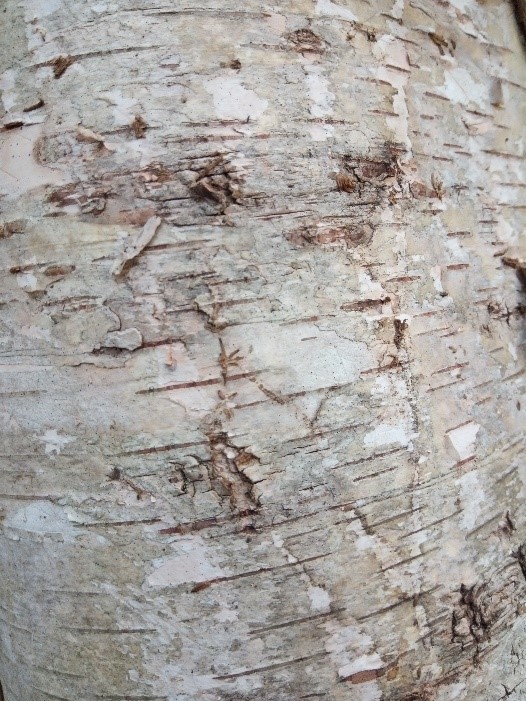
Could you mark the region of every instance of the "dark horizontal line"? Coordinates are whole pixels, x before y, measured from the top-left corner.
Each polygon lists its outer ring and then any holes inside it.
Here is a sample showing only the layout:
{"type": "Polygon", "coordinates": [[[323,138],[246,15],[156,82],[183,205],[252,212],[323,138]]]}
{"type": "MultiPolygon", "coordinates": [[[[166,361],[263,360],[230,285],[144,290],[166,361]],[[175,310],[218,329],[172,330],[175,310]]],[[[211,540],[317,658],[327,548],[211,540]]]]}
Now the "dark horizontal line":
{"type": "Polygon", "coordinates": [[[303,565],[310,562],[327,557],[333,554],[331,553],[314,556],[295,562],[285,563],[284,564],[271,567],[262,567],[256,570],[251,570],[247,572],[243,572],[238,574],[220,577],[207,581],[199,582],[193,587],[192,592],[195,593],[215,584],[227,581],[231,581],[254,576],[282,569],[303,565]]]}
{"type": "Polygon", "coordinates": [[[0,499],[8,499],[24,501],[52,501],[57,500],[62,498],[61,495],[26,495],[4,494],[0,494],[0,499]]]}
{"type": "Polygon", "coordinates": [[[218,680],[226,680],[259,673],[272,670],[307,661],[316,658],[322,657],[327,655],[327,652],[320,652],[314,654],[274,664],[229,674],[213,677],[218,680]]]}
{"type": "Polygon", "coordinates": [[[168,451],[176,449],[196,446],[205,444],[207,441],[198,441],[192,442],[170,444],[139,449],[109,455],[108,457],[121,457],[135,455],[142,455],[168,451]]]}
{"type": "Polygon", "coordinates": [[[79,633],[83,633],[99,635],[104,634],[125,634],[148,633],[156,633],[157,629],[154,628],[150,629],[135,628],[123,629],[90,628],[78,627],[72,627],[60,626],[59,628],[63,630],[76,632],[79,633]]]}
{"type": "Polygon", "coordinates": [[[406,451],[408,449],[406,447],[402,447],[389,450],[381,453],[377,453],[370,456],[347,462],[336,465],[330,469],[339,469],[343,467],[356,465],[360,464],[385,457],[402,451],[406,451]]]}
{"type": "Polygon", "coordinates": [[[398,607],[406,603],[413,601],[413,596],[407,596],[394,603],[390,605],[361,616],[357,617],[356,620],[360,622],[366,620],[375,616],[380,615],[398,607]]]}
{"type": "Polygon", "coordinates": [[[459,509],[454,512],[444,517],[432,522],[427,524],[416,530],[406,533],[401,536],[402,538],[406,538],[410,536],[420,532],[426,530],[447,520],[462,513],[463,509],[459,509]]]}
{"type": "Polygon", "coordinates": [[[250,630],[249,633],[251,635],[269,631],[279,629],[293,625],[297,625],[314,620],[317,620],[323,618],[345,611],[344,607],[315,615],[292,620],[269,626],[250,630]]]}
{"type": "Polygon", "coordinates": [[[152,524],[160,522],[162,519],[159,517],[155,518],[140,520],[117,521],[109,522],[76,523],[72,525],[75,527],[79,528],[83,527],[86,528],[109,527],[126,526],[146,524],[152,524]]]}
{"type": "MultiPolygon", "coordinates": [[[[152,46],[124,47],[116,47],[112,49],[107,49],[68,55],[67,58],[69,58],[76,62],[85,59],[93,58],[110,55],[137,52],[158,49],[163,47],[159,45],[152,46]]],[[[32,68],[39,68],[53,65],[54,58],[46,61],[33,64],[32,68]]],[[[62,55],[66,55],[63,51],[62,55]]]]}
{"type": "Polygon", "coordinates": [[[192,381],[176,383],[161,387],[157,387],[139,390],[135,393],[139,395],[179,389],[184,389],[211,385],[222,384],[222,379],[218,377],[219,378],[211,378],[204,380],[192,381]]]}
{"type": "Polygon", "coordinates": [[[419,554],[398,562],[381,569],[380,571],[383,573],[394,568],[424,557],[430,553],[439,549],[437,546],[423,553],[419,553],[419,554]]]}

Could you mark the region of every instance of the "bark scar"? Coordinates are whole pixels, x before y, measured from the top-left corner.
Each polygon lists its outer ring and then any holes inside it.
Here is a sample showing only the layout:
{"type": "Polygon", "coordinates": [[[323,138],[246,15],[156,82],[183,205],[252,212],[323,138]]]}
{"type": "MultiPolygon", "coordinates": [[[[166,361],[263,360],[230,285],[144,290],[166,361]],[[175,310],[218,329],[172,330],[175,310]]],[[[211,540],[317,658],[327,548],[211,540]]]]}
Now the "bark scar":
{"type": "Polygon", "coordinates": [[[238,515],[242,516],[253,513],[259,509],[259,504],[254,492],[254,484],[242,469],[255,461],[259,462],[258,458],[245,448],[238,448],[231,443],[226,433],[219,430],[212,429],[207,435],[211,452],[211,459],[207,466],[212,488],[221,497],[228,496],[232,510],[238,515]]]}
{"type": "Polygon", "coordinates": [[[161,217],[150,217],[141,232],[131,241],[126,243],[123,251],[120,256],[115,262],[112,271],[113,275],[117,277],[123,273],[128,267],[131,262],[138,256],[153,238],[162,222],[161,217]]]}

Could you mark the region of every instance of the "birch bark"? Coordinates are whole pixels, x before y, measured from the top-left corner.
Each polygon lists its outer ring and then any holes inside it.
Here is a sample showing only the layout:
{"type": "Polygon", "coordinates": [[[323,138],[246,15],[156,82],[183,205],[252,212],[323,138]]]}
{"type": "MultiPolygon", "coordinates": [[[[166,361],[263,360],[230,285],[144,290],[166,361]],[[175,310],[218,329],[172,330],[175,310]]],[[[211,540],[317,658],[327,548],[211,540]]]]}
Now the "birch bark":
{"type": "Polygon", "coordinates": [[[464,0],[283,0],[279,2],[104,0],[3,0],[0,68],[3,108],[0,137],[1,280],[0,679],[5,701],[177,701],[328,700],[333,701],[517,701],[526,695],[524,383],[524,163],[526,60],[510,2],[464,0]]]}

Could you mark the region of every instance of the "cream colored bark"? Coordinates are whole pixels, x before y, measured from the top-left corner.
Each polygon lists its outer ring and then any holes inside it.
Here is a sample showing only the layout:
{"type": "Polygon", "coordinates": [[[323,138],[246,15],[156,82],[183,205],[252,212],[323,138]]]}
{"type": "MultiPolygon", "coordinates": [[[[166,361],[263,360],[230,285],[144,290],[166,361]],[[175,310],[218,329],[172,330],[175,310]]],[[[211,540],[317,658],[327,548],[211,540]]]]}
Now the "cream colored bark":
{"type": "Polygon", "coordinates": [[[0,139],[1,381],[0,679],[6,701],[70,700],[339,701],[489,701],[526,699],[524,381],[524,291],[521,287],[521,236],[525,220],[524,139],[526,64],[510,2],[468,0],[284,0],[279,3],[225,0],[168,1],[3,0],[0,48],[3,111],[0,139]]]}

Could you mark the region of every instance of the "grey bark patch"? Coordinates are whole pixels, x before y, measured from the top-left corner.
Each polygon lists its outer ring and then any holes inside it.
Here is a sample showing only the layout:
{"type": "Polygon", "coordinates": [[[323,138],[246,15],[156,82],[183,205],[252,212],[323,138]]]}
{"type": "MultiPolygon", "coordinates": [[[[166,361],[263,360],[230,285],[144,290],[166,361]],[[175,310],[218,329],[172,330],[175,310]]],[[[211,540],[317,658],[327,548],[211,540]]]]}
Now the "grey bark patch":
{"type": "Polygon", "coordinates": [[[131,351],[135,350],[141,347],[142,343],[142,334],[134,327],[124,330],[111,332],[106,335],[102,345],[105,347],[121,349],[131,351]]]}

